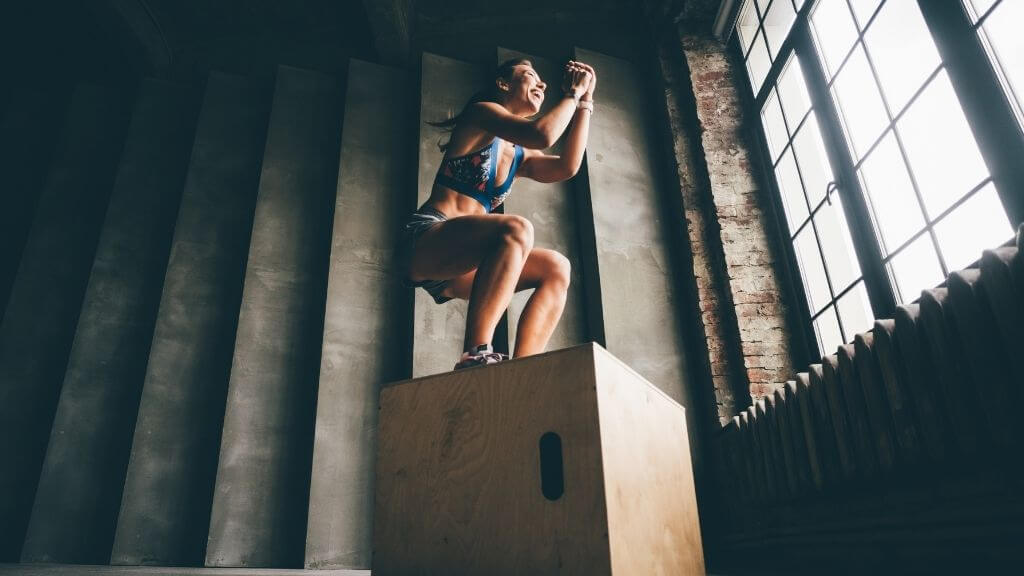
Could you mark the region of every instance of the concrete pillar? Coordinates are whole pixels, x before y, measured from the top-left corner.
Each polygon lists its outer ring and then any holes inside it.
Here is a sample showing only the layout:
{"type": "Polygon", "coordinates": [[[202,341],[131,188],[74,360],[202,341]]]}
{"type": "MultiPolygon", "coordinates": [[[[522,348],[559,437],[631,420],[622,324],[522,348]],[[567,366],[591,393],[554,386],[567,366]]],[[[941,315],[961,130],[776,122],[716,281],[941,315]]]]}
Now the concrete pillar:
{"type": "Polygon", "coordinates": [[[278,71],[260,182],[230,378],[206,556],[207,566],[298,567],[303,566],[316,399],[333,208],[341,130],[341,90],[335,80],[324,75],[282,66],[278,71]]]}
{"type": "Polygon", "coordinates": [[[645,108],[646,98],[639,88],[646,84],[633,65],[626,61],[577,48],[576,58],[593,66],[599,77],[597,109],[591,121],[589,144],[586,154],[590,195],[600,281],[600,293],[607,348],[684,406],[690,406],[685,386],[687,378],[680,296],[673,284],[675,256],[669,243],[669,229],[681,215],[664,213],[658,173],[660,152],[651,145],[655,142],[645,108]]]}
{"type": "Polygon", "coordinates": [[[111,91],[93,86],[80,86],[73,95],[64,121],[64,129],[39,198],[37,210],[11,291],[7,312],[0,323],[0,460],[3,464],[0,486],[0,561],[17,561],[25,533],[83,295],[123,141],[126,118],[122,103],[111,91]]]}
{"type": "MultiPolygon", "coordinates": [[[[424,52],[422,57],[418,177],[418,206],[429,198],[433,182],[443,155],[437,144],[447,141],[449,134],[425,122],[444,120],[459,113],[470,97],[484,86],[485,76],[478,67],[464,62],[424,52]]],[[[463,351],[467,306],[466,301],[456,299],[439,306],[423,289],[415,289],[413,361],[413,377],[451,371],[463,351]]]]}
{"type": "Polygon", "coordinates": [[[0,206],[0,319],[2,319],[21,256],[34,215],[40,192],[58,135],[59,122],[63,118],[59,112],[67,105],[66,100],[50,92],[40,92],[33,90],[19,90],[5,102],[6,107],[0,118],[0,174],[4,175],[2,202],[0,206]]]}
{"type": "MultiPolygon", "coordinates": [[[[513,190],[504,203],[506,213],[523,215],[534,224],[536,247],[555,249],[566,256],[572,264],[572,278],[566,303],[561,319],[549,341],[547,350],[562,349],[589,341],[585,303],[585,296],[577,219],[576,190],[572,181],[546,184],[523,178],[513,182],[513,190]]],[[[514,58],[528,58],[547,86],[542,113],[560,101],[564,62],[554,62],[527,54],[498,47],[498,63],[514,58]]],[[[519,319],[532,290],[516,293],[509,307],[509,343],[514,346],[519,319]]],[[[561,140],[546,153],[560,155],[564,140],[561,140]]]]}
{"type": "Polygon", "coordinates": [[[371,568],[378,392],[381,384],[403,378],[405,370],[403,333],[410,320],[407,292],[392,273],[396,232],[409,207],[402,189],[409,189],[412,147],[408,146],[415,120],[407,106],[410,81],[404,71],[352,59],[349,66],[328,281],[319,384],[305,560],[306,568],[371,568]]]}
{"type": "Polygon", "coordinates": [[[215,73],[208,76],[177,216],[152,337],[110,562],[114,564],[203,565],[225,398],[269,108],[269,91],[240,77],[215,73]]]}
{"type": "Polygon", "coordinates": [[[138,403],[182,185],[187,165],[195,119],[195,101],[189,90],[154,80],[144,80],[141,84],[80,313],[22,555],[23,561],[82,563],[105,563],[109,558],[138,403]]]}

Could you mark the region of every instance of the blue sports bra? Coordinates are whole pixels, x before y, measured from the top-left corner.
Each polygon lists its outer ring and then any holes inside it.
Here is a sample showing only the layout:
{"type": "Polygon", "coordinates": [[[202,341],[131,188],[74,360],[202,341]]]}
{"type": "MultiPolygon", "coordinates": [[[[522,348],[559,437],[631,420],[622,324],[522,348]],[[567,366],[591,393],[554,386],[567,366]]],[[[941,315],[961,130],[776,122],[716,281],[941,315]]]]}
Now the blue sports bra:
{"type": "Polygon", "coordinates": [[[472,197],[481,203],[489,214],[498,207],[508,195],[517,169],[523,157],[523,147],[514,144],[515,154],[505,181],[502,186],[495,188],[498,152],[500,148],[500,139],[496,137],[490,144],[478,150],[465,155],[443,159],[436,176],[435,181],[458,192],[472,197]]]}

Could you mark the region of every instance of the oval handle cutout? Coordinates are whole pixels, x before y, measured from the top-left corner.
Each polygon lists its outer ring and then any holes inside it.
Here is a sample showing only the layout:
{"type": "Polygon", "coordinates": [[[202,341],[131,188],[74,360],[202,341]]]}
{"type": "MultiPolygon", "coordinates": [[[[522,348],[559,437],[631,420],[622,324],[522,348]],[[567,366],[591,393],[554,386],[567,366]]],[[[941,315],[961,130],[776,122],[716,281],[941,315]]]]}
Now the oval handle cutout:
{"type": "Polygon", "coordinates": [[[558,434],[551,432],[547,432],[540,438],[539,445],[541,480],[541,490],[545,498],[551,501],[558,500],[564,492],[563,462],[561,440],[558,434]]]}

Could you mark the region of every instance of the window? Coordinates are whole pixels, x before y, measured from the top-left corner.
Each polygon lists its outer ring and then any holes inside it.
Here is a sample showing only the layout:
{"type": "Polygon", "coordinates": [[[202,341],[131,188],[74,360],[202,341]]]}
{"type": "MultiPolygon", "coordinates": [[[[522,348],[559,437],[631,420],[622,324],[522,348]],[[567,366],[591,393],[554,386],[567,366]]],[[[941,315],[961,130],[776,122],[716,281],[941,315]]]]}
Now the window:
{"type": "MultiPolygon", "coordinates": [[[[961,103],[965,91],[957,87],[931,30],[945,30],[913,0],[823,0],[794,3],[790,0],[746,0],[737,23],[737,36],[762,126],[795,264],[807,303],[807,315],[821,354],[829,353],[871,326],[875,317],[890,316],[895,305],[916,300],[922,290],[940,284],[949,272],[972,264],[984,250],[1009,240],[1013,233],[1000,189],[1019,189],[1024,183],[995,180],[978,143],[978,128],[971,125],[961,103]]],[[[1024,3],[1011,0],[964,0],[964,9],[941,17],[970,19],[1020,123],[1024,127],[1021,92],[1024,87],[1024,42],[1012,32],[1010,22],[1024,22],[1024,3]]],[[[999,87],[970,86],[966,92],[999,87]]]]}

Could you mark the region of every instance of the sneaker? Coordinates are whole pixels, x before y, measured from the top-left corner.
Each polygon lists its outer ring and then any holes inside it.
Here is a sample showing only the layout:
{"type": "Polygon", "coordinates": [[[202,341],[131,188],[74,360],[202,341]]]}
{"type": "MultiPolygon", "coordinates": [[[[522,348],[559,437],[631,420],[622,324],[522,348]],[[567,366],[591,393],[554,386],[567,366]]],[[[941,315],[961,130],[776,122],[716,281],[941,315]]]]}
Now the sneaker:
{"type": "Polygon", "coordinates": [[[454,370],[458,370],[475,366],[490,364],[494,364],[509,359],[507,355],[501,353],[495,352],[490,344],[482,344],[469,350],[463,354],[459,362],[454,366],[454,370]]]}

